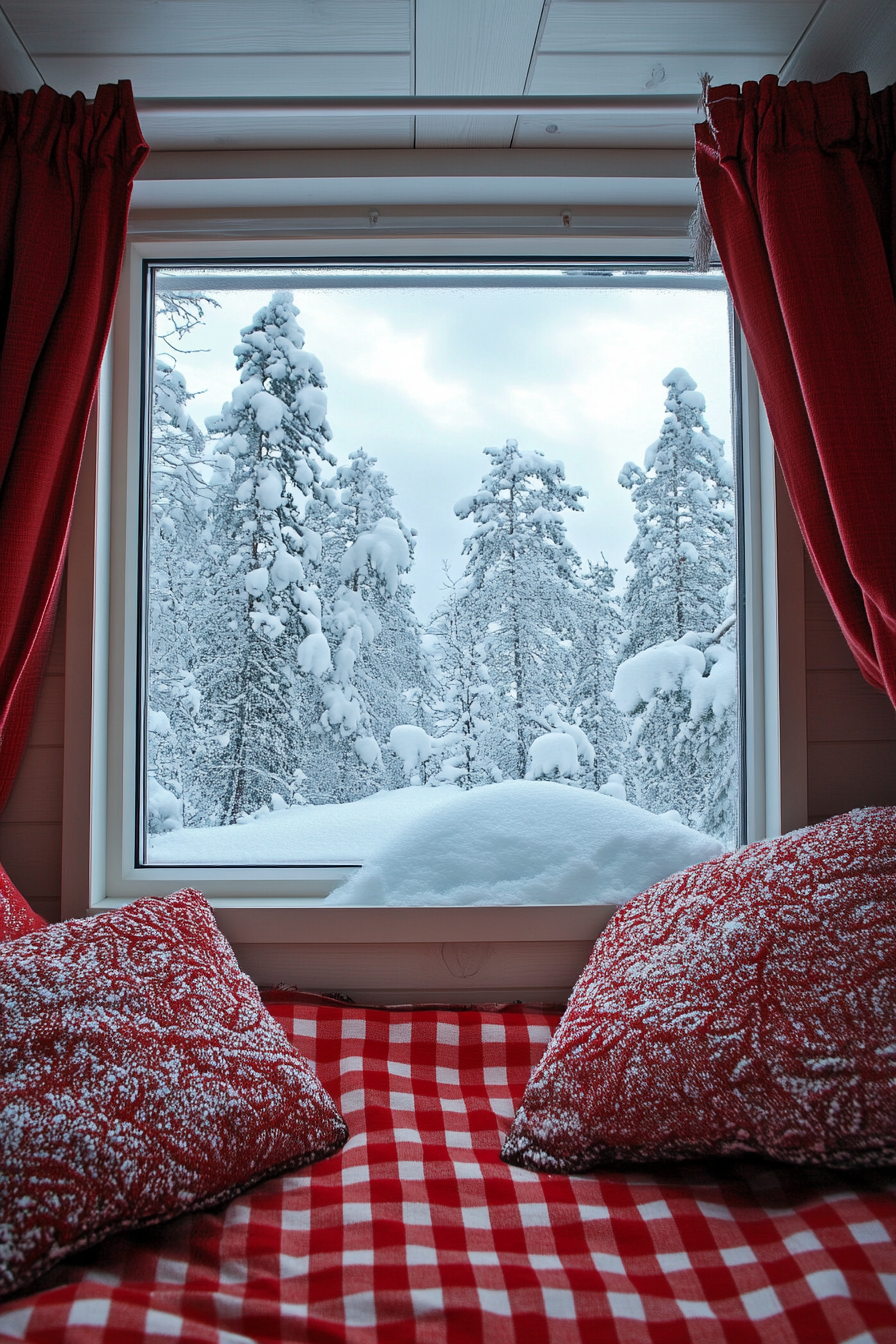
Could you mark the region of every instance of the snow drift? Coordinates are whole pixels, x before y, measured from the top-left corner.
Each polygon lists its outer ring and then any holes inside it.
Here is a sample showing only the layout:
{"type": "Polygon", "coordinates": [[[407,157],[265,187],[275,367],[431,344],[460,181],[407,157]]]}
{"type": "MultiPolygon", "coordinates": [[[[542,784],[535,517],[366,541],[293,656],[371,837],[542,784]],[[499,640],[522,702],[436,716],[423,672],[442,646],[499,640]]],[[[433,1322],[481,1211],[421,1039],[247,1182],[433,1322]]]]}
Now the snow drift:
{"type": "MultiPolygon", "coordinates": [[[[149,853],[152,864],[178,865],[189,864],[241,865],[338,864],[354,865],[367,863],[412,821],[440,807],[452,789],[409,787],[382,792],[349,803],[289,806],[240,824],[219,827],[165,828],[165,833],[149,835],[149,853]]],[[[179,802],[171,793],[169,801],[158,796],[159,815],[166,819],[179,802]]]]}
{"type": "Polygon", "coordinates": [[[412,906],[567,904],[575,903],[620,904],[668,875],[723,852],[719,841],[687,828],[672,819],[652,814],[614,797],[547,782],[509,781],[470,791],[447,789],[426,790],[438,803],[395,831],[362,869],[328,898],[328,904],[412,906]]]}

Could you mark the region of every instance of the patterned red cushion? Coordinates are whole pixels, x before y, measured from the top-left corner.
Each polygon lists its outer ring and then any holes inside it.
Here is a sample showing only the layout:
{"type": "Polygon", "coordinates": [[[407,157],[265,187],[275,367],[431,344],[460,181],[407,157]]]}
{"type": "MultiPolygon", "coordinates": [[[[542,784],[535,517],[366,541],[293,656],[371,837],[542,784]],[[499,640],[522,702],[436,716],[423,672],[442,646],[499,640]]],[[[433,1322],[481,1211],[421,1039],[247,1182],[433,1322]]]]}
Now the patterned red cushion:
{"type": "Polygon", "coordinates": [[[0,943],[17,938],[23,935],[47,927],[47,922],[30,907],[0,864],[0,943]]]}
{"type": "Polygon", "coordinates": [[[703,863],[661,882],[623,906],[597,943],[545,1055],[533,1073],[502,1154],[510,1163],[548,1172],[582,1172],[603,1164],[719,1154],[764,1154],[791,1163],[873,1167],[896,1162],[896,808],[869,808],[703,863]]]}
{"type": "Polygon", "coordinates": [[[264,1177],[332,1154],[347,1140],[347,1128],[308,1063],[289,1044],[283,1031],[262,1005],[257,989],[241,972],[204,899],[186,889],[165,899],[143,899],[118,911],[60,924],[0,948],[0,1293],[21,1287],[65,1254],[93,1244],[113,1231],[164,1221],[184,1211],[215,1205],[264,1177]]]}

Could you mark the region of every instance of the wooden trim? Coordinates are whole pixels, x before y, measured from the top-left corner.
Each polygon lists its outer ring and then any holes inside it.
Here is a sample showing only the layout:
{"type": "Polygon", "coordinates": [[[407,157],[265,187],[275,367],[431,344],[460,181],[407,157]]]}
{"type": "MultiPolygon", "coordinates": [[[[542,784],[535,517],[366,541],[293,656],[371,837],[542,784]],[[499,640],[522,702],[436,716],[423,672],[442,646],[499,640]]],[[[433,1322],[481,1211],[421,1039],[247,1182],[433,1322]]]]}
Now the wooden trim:
{"type": "Polygon", "coordinates": [[[804,568],[804,545],[779,465],[776,460],[776,498],[778,637],[781,833],[806,826],[808,818],[805,601],[804,568]]]}
{"type": "Polygon", "coordinates": [[[65,919],[83,916],[88,911],[92,820],[92,752],[93,658],[95,615],[96,504],[98,418],[96,401],[89,420],[73,512],[67,562],[64,726],[61,903],[61,917],[65,919]]]}
{"type": "Polygon", "coordinates": [[[444,1001],[469,1002],[530,1000],[565,1003],[593,948],[593,939],[536,943],[494,942],[452,942],[307,944],[303,943],[233,943],[241,968],[263,987],[289,983],[307,991],[346,994],[358,1002],[371,1003],[444,1001]]]}

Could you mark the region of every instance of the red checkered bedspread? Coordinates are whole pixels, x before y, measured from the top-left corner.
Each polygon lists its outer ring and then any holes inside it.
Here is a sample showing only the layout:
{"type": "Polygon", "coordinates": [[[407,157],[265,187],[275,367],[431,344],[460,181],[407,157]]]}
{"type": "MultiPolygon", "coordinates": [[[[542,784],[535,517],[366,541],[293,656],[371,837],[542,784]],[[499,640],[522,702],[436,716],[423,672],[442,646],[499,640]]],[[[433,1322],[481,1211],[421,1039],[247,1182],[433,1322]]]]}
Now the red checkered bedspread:
{"type": "Polygon", "coordinates": [[[759,1164],[702,1166],[545,1177],[503,1165],[498,1151],[529,1074],[558,1018],[531,1009],[381,1011],[307,1002],[308,997],[275,992],[265,998],[300,1050],[312,1059],[348,1122],[352,1136],[342,1153],[311,1168],[264,1183],[220,1209],[113,1239],[58,1266],[34,1292],[0,1305],[0,1339],[107,1344],[175,1340],[237,1344],[295,1341],[361,1344],[593,1344],[663,1342],[896,1344],[896,1175],[812,1175],[759,1164]]]}

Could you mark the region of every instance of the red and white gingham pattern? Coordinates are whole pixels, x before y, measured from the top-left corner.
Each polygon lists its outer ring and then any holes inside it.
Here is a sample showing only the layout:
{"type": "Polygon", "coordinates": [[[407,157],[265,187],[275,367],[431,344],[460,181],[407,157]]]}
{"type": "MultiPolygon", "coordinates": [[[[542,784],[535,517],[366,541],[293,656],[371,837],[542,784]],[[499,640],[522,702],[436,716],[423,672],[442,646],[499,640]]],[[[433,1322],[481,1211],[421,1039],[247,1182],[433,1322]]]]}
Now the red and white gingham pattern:
{"type": "Polygon", "coordinates": [[[757,1163],[673,1166],[575,1176],[541,1175],[503,1165],[498,1152],[531,1071],[558,1019],[534,1010],[392,1012],[309,1004],[282,992],[265,998],[302,1053],[312,1060],[348,1122],[352,1137],[341,1153],[312,1168],[266,1182],[215,1212],[185,1216],[161,1228],[120,1235],[54,1269],[37,1292],[0,1305],[0,1339],[105,1344],[179,1340],[207,1344],[267,1344],[276,1341],[364,1344],[623,1344],[733,1341],[737,1344],[894,1344],[896,1340],[896,1184],[892,1173],[820,1174],[757,1163]]]}

